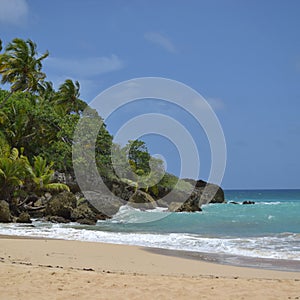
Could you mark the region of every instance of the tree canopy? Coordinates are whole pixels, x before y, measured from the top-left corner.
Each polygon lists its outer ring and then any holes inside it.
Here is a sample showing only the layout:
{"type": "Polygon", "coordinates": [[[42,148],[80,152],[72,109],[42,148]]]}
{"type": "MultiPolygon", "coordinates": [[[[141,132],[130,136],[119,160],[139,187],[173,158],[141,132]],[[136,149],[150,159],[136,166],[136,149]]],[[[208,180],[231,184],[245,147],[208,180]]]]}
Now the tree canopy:
{"type": "MultiPolygon", "coordinates": [[[[84,111],[92,117],[101,119],[97,112],[89,107],[87,103],[80,98],[80,83],[67,78],[56,91],[42,69],[42,63],[49,55],[48,51],[40,55],[34,42],[29,39],[25,41],[16,37],[3,49],[0,39],[0,69],[1,83],[5,87],[9,86],[9,90],[0,89],[0,193],[8,203],[17,198],[20,204],[31,194],[39,195],[43,191],[50,190],[55,191],[68,190],[67,186],[53,182],[54,171],[62,172],[74,175],[72,159],[72,153],[73,137],[76,126],[84,111]]],[[[147,189],[157,183],[154,179],[164,170],[163,162],[150,156],[145,143],[139,140],[130,141],[123,147],[113,143],[113,137],[107,130],[105,124],[99,130],[95,146],[96,161],[100,174],[107,179],[115,179],[137,181],[137,185],[147,189]],[[123,171],[119,175],[115,170],[116,165],[123,171]],[[112,162],[112,150],[116,154],[112,162]],[[142,176],[146,178],[143,183],[142,176]]],[[[166,175],[161,182],[173,185],[176,177],[166,175]]],[[[83,134],[88,138],[88,131],[83,134]]]]}

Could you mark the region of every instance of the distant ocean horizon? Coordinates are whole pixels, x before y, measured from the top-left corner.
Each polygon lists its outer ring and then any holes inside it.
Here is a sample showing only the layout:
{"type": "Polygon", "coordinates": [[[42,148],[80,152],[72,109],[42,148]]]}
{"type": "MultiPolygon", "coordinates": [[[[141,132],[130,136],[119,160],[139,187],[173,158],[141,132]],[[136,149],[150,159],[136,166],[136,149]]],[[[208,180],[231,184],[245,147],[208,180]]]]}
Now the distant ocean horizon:
{"type": "Polygon", "coordinates": [[[217,255],[226,255],[261,259],[284,260],[300,263],[300,189],[260,190],[225,190],[225,197],[228,204],[210,204],[202,206],[202,212],[192,213],[167,213],[160,208],[154,210],[142,211],[126,206],[121,207],[119,212],[111,219],[97,222],[95,226],[80,225],[75,223],[63,224],[55,224],[35,220],[31,226],[23,224],[0,224],[0,234],[36,237],[58,238],[62,239],[134,245],[146,247],[189,251],[217,255]],[[255,201],[254,205],[242,205],[242,201],[255,201]]]}

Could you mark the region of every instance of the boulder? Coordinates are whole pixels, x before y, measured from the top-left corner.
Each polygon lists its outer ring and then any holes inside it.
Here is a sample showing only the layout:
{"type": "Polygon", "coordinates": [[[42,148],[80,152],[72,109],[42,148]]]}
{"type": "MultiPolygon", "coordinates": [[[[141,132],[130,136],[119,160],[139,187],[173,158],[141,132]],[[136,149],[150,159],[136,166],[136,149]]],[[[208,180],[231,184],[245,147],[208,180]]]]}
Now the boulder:
{"type": "Polygon", "coordinates": [[[73,210],[70,217],[71,220],[82,224],[95,225],[97,221],[97,214],[94,212],[92,210],[88,204],[89,203],[83,203],[73,210]]]}
{"type": "Polygon", "coordinates": [[[70,192],[63,192],[53,196],[46,205],[45,214],[49,216],[55,216],[62,217],[62,218],[70,220],[73,211],[76,207],[77,203],[77,200],[74,194],[70,192]]]}
{"type": "Polygon", "coordinates": [[[202,211],[201,207],[200,198],[197,192],[193,191],[189,196],[185,195],[185,199],[187,199],[183,202],[181,202],[182,204],[174,211],[179,212],[191,212],[202,211]]]}
{"type": "Polygon", "coordinates": [[[215,203],[225,203],[224,190],[223,192],[222,188],[215,184],[208,183],[202,180],[194,181],[196,180],[189,179],[185,179],[183,180],[188,182],[194,186],[194,192],[196,192],[197,193],[200,200],[201,206],[202,204],[215,203]]]}
{"type": "Polygon", "coordinates": [[[131,206],[138,208],[147,209],[152,209],[156,207],[157,207],[156,201],[148,194],[147,193],[140,190],[137,190],[130,198],[128,202],[129,202],[131,206]]]}
{"type": "Polygon", "coordinates": [[[96,223],[96,221],[89,219],[83,218],[85,219],[79,219],[78,218],[77,223],[84,225],[95,225],[96,223]]]}
{"type": "Polygon", "coordinates": [[[30,216],[28,212],[21,212],[21,213],[17,219],[16,220],[17,223],[32,223],[31,218],[30,220],[30,216]]]}
{"type": "Polygon", "coordinates": [[[0,202],[0,222],[4,223],[8,223],[12,221],[12,219],[10,211],[9,205],[6,201],[2,200],[0,202]]]}
{"type": "Polygon", "coordinates": [[[105,182],[105,183],[111,192],[116,196],[120,198],[125,201],[128,201],[135,192],[137,187],[136,186],[133,181],[128,180],[128,182],[126,182],[122,180],[112,180],[105,182]]]}
{"type": "Polygon", "coordinates": [[[154,191],[152,186],[149,191],[153,197],[157,200],[158,206],[168,207],[169,211],[173,211],[184,212],[182,211],[190,212],[201,211],[201,205],[211,203],[225,203],[224,192],[218,185],[208,183],[202,180],[197,181],[192,179],[183,179],[180,181],[184,181],[191,185],[190,190],[187,189],[183,191],[165,187],[157,184],[154,191]]]}

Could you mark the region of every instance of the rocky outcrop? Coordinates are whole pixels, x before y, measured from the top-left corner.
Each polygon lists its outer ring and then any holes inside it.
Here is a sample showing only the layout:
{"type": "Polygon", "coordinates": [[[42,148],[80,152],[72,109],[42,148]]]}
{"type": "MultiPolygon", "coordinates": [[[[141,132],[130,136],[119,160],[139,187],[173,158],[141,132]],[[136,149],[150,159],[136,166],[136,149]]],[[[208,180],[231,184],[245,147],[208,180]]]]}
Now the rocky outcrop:
{"type": "Polygon", "coordinates": [[[202,211],[201,207],[203,204],[214,203],[225,203],[224,193],[222,189],[218,186],[214,184],[207,183],[201,180],[196,181],[191,179],[184,179],[182,180],[190,184],[190,190],[183,191],[179,191],[173,190],[158,186],[155,191],[157,192],[157,202],[159,206],[168,207],[169,211],[186,212],[193,212],[202,211]]]}
{"type": "Polygon", "coordinates": [[[81,224],[93,225],[96,224],[98,217],[97,219],[97,214],[94,212],[92,210],[88,204],[89,203],[84,203],[73,209],[70,218],[73,221],[75,221],[81,224]]]}
{"type": "Polygon", "coordinates": [[[202,211],[201,206],[199,195],[194,191],[183,203],[183,204],[174,211],[178,212],[193,212],[202,211]]]}
{"type": "Polygon", "coordinates": [[[206,181],[200,180],[196,181],[191,179],[183,179],[184,181],[189,182],[193,187],[194,185],[194,191],[199,199],[200,203],[200,205],[204,204],[213,203],[223,203],[225,202],[224,193],[223,189],[217,185],[205,182],[206,181]]]}
{"type": "Polygon", "coordinates": [[[48,221],[58,223],[77,222],[81,224],[85,224],[92,225],[96,224],[97,220],[109,218],[94,207],[85,199],[78,200],[74,194],[70,192],[63,192],[54,196],[47,202],[45,212],[45,219],[48,221]]]}
{"type": "Polygon", "coordinates": [[[17,223],[30,223],[28,224],[32,223],[31,218],[30,220],[30,216],[28,212],[21,212],[21,213],[17,219],[16,220],[17,223]]]}
{"type": "Polygon", "coordinates": [[[256,203],[253,201],[246,200],[245,202],[244,200],[242,204],[245,205],[251,205],[256,203]]]}
{"type": "Polygon", "coordinates": [[[142,209],[152,209],[156,207],[157,207],[156,201],[148,194],[147,193],[140,190],[137,190],[130,198],[128,202],[129,202],[131,206],[142,209]]]}
{"type": "Polygon", "coordinates": [[[12,219],[10,211],[9,205],[6,201],[2,200],[0,202],[0,222],[4,223],[8,223],[12,221],[12,219]]]}
{"type": "Polygon", "coordinates": [[[70,192],[63,192],[53,196],[48,202],[46,206],[45,212],[46,216],[54,216],[61,217],[65,219],[70,220],[73,209],[75,209],[77,204],[77,200],[74,194],[70,192]]]}

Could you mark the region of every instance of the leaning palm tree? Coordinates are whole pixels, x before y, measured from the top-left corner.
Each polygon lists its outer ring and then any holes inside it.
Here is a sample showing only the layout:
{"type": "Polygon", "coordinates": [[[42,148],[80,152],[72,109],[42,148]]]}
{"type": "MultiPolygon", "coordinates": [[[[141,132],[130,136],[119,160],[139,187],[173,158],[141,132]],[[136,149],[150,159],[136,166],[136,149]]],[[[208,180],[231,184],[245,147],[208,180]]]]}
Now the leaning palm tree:
{"type": "Polygon", "coordinates": [[[38,92],[39,100],[38,98],[39,103],[46,103],[54,101],[56,94],[56,93],[53,87],[53,83],[50,81],[44,81],[39,85],[38,92]]]}
{"type": "Polygon", "coordinates": [[[36,92],[39,88],[41,82],[45,79],[46,75],[41,71],[42,67],[42,60],[48,56],[48,51],[39,57],[37,57],[38,53],[36,44],[31,40],[29,39],[25,41],[19,38],[15,38],[12,42],[7,45],[3,54],[0,54],[0,74],[2,75],[1,84],[10,84],[10,91],[0,105],[0,108],[4,106],[6,102],[13,93],[17,91],[21,91],[36,92]]]}
{"type": "Polygon", "coordinates": [[[38,157],[34,157],[34,161],[33,166],[29,164],[28,163],[26,167],[28,174],[29,172],[31,183],[32,181],[32,188],[33,192],[39,196],[40,196],[46,191],[70,191],[68,186],[64,184],[60,183],[54,183],[53,181],[53,177],[54,171],[52,168],[53,163],[47,164],[47,163],[46,159],[45,159],[40,156],[36,156],[38,157]]]}
{"type": "Polygon", "coordinates": [[[74,112],[74,113],[78,113],[86,108],[86,103],[83,101],[79,99],[80,95],[80,85],[78,81],[73,82],[71,79],[67,79],[59,88],[57,95],[56,103],[58,107],[62,107],[67,114],[74,112]]]}

